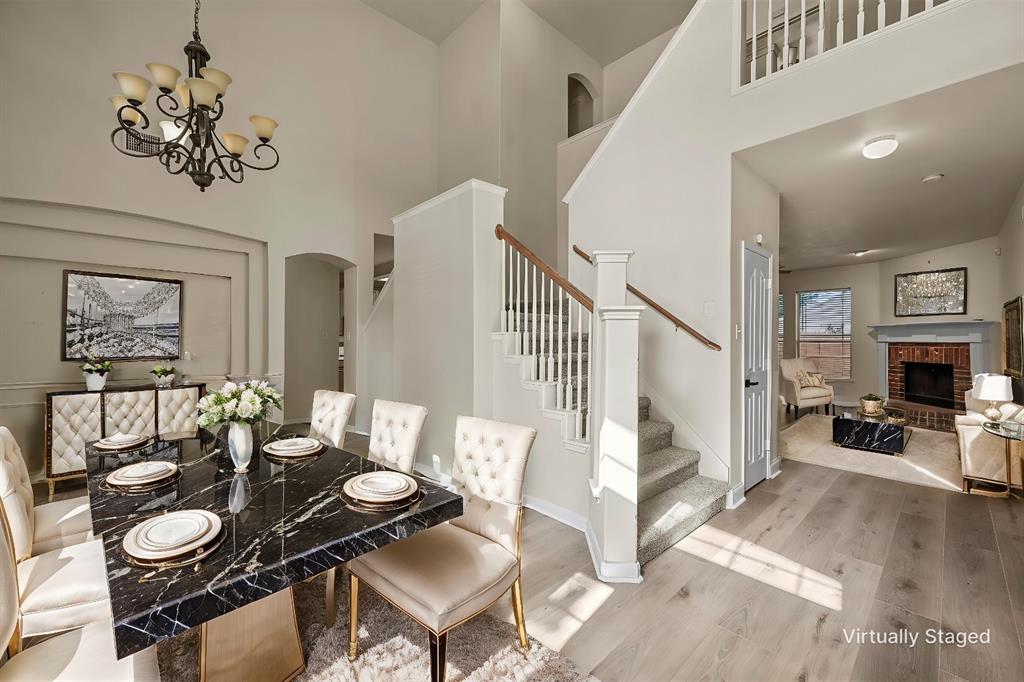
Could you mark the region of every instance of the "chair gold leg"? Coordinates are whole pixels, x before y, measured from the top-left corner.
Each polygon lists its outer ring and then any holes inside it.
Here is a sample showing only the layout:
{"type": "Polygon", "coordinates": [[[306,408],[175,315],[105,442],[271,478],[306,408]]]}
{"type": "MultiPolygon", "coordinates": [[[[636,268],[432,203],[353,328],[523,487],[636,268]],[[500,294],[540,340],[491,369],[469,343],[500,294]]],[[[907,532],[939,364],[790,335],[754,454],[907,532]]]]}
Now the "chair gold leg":
{"type": "Polygon", "coordinates": [[[331,627],[335,624],[336,616],[336,602],[335,585],[336,569],[332,568],[327,571],[326,580],[325,609],[325,623],[327,627],[331,627]]]}
{"type": "Polygon", "coordinates": [[[19,654],[22,650],[21,624],[19,618],[7,647],[8,660],[19,654]]]}
{"type": "Polygon", "coordinates": [[[358,599],[359,579],[355,574],[350,572],[350,588],[349,592],[350,610],[349,616],[350,620],[349,647],[349,660],[354,661],[358,655],[358,599]]]}
{"type": "Polygon", "coordinates": [[[521,582],[521,578],[517,578],[512,585],[512,603],[520,644],[523,649],[528,649],[529,643],[525,623],[525,618],[522,597],[521,582]]]}
{"type": "Polygon", "coordinates": [[[52,503],[55,490],[55,483],[56,483],[54,479],[47,479],[48,489],[48,501],[52,503]]]}
{"type": "Polygon", "coordinates": [[[447,632],[436,635],[433,631],[428,631],[431,668],[431,682],[444,682],[446,677],[446,652],[447,632]]]}

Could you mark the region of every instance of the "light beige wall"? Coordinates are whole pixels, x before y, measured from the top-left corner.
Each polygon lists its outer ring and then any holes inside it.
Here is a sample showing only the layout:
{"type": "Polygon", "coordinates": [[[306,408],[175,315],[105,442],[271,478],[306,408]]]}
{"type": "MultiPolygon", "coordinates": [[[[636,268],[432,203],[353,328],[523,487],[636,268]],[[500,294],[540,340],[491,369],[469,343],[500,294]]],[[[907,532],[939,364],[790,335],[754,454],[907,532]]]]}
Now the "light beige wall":
{"type": "Polygon", "coordinates": [[[879,272],[880,279],[879,292],[879,322],[886,324],[906,321],[913,318],[897,318],[894,313],[894,300],[895,274],[967,266],[967,315],[944,315],[913,319],[931,322],[973,320],[1000,320],[1003,300],[1000,291],[1000,267],[1013,267],[1013,262],[996,255],[996,251],[999,247],[999,238],[996,236],[881,262],[879,272]]]}
{"type": "Polygon", "coordinates": [[[339,266],[312,255],[292,256],[286,260],[285,323],[285,361],[287,369],[284,385],[284,396],[290,396],[285,405],[285,420],[306,420],[310,415],[314,391],[321,389],[337,390],[338,364],[337,358],[340,321],[338,312],[340,307],[339,266]]]}
{"type": "Polygon", "coordinates": [[[439,51],[439,147],[438,151],[440,189],[448,189],[472,177],[496,183],[500,175],[499,158],[500,86],[499,51],[499,0],[487,0],[441,43],[439,51]]]}
{"type": "MultiPolygon", "coordinates": [[[[546,262],[557,263],[556,167],[555,146],[567,137],[568,75],[574,73],[582,74],[596,87],[600,87],[602,72],[600,65],[519,0],[501,0],[501,83],[500,184],[510,189],[505,205],[506,227],[546,262]]],[[[601,92],[595,94],[595,111],[601,111],[601,92]]]]}
{"type": "MultiPolygon", "coordinates": [[[[182,354],[190,354],[172,362],[179,373],[199,381],[222,382],[224,373],[247,372],[250,353],[262,353],[265,327],[266,257],[263,243],[171,223],[108,212],[0,199],[0,355],[0,425],[9,426],[21,445],[32,473],[42,471],[45,393],[51,391],[85,388],[78,362],[61,361],[62,270],[71,269],[142,275],[183,280],[182,354]]],[[[112,384],[150,383],[152,362],[117,362],[109,379],[112,384]]]]}
{"type": "Polygon", "coordinates": [[[1000,287],[1000,298],[1003,303],[1024,294],[1024,183],[1010,206],[999,235],[999,243],[1001,250],[1000,287]]]}
{"type": "MultiPolygon", "coordinates": [[[[572,251],[573,244],[570,226],[568,205],[562,199],[607,133],[615,120],[611,118],[558,144],[556,152],[557,253],[556,267],[561,274],[568,275],[568,259],[577,258],[572,251]]],[[[590,250],[589,246],[581,243],[581,249],[590,250]]]]}
{"type": "Polygon", "coordinates": [[[604,67],[603,72],[603,112],[606,119],[619,115],[642,81],[663,51],[679,26],[670,29],[604,67]]]}

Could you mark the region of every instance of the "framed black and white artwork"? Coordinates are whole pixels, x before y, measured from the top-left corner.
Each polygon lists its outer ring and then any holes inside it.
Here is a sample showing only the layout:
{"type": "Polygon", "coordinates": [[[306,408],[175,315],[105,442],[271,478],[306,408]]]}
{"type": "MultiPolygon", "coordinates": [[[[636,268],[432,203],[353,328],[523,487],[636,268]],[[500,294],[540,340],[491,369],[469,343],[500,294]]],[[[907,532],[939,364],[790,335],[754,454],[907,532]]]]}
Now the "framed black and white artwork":
{"type": "Polygon", "coordinates": [[[63,335],[62,360],[83,360],[89,357],[110,360],[176,360],[180,353],[182,308],[182,281],[116,274],[65,270],[63,274],[63,335]]]}
{"type": "Polygon", "coordinates": [[[899,317],[946,315],[959,315],[967,313],[967,267],[960,267],[937,270],[895,274],[894,299],[894,316],[899,317]]]}

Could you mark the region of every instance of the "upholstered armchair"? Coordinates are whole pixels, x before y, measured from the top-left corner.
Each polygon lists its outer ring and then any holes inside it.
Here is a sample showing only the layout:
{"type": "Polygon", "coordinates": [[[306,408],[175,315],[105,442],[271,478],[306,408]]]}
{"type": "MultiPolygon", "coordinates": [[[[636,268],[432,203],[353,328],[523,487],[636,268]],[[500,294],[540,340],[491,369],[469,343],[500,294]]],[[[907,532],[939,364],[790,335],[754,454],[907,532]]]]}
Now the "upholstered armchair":
{"type": "Polygon", "coordinates": [[[20,635],[27,636],[49,634],[74,628],[110,616],[104,556],[100,540],[91,540],[91,517],[83,497],[34,507],[31,487],[19,447],[8,429],[0,426],[0,509],[11,554],[15,562],[20,609],[20,635]]]}
{"type": "MultiPolygon", "coordinates": [[[[23,614],[19,607],[22,592],[20,568],[15,561],[10,531],[3,514],[0,514],[0,568],[0,642],[8,642],[9,659],[0,668],[0,682],[32,680],[74,681],[91,680],[102,680],[114,682],[158,682],[160,678],[155,647],[151,647],[139,653],[117,660],[113,638],[113,627],[108,610],[105,619],[90,623],[78,630],[48,638],[21,652],[21,643],[23,614]]],[[[99,578],[105,586],[105,574],[99,578]]]]}
{"type": "Polygon", "coordinates": [[[834,388],[826,384],[819,386],[801,386],[799,377],[801,372],[812,373],[820,373],[813,361],[803,358],[781,359],[780,365],[782,392],[788,411],[791,407],[795,407],[798,419],[802,408],[811,408],[819,406],[825,406],[827,414],[829,405],[833,405],[834,414],[834,388]]]}
{"type": "Polygon", "coordinates": [[[471,417],[457,418],[452,479],[456,490],[464,496],[464,515],[350,561],[350,660],[358,656],[358,599],[360,584],[366,584],[427,629],[431,658],[431,680],[444,681],[447,632],[485,610],[510,590],[520,645],[528,648],[520,580],[520,567],[523,478],[536,431],[526,427],[471,417]]]}
{"type": "MultiPolygon", "coordinates": [[[[988,406],[988,402],[974,399],[972,389],[965,392],[966,414],[955,416],[955,429],[957,434],[962,471],[963,492],[970,492],[972,483],[977,481],[1005,485],[1007,481],[1006,472],[1006,443],[1004,439],[984,431],[982,424],[989,420],[981,412],[988,406]]],[[[1002,420],[1012,420],[1024,423],[1024,407],[1011,401],[997,404],[1002,420]]],[[[1016,455],[1010,458],[1013,485],[1024,485],[1024,475],[1021,458],[1016,455]]],[[[1022,448],[1022,443],[1010,443],[1011,448],[1022,448]]]]}
{"type": "Polygon", "coordinates": [[[347,425],[355,406],[356,396],[353,394],[328,390],[316,390],[314,396],[309,433],[309,437],[317,439],[326,444],[339,449],[343,449],[347,425]]]}
{"type": "MultiPolygon", "coordinates": [[[[376,399],[374,403],[372,414],[368,459],[385,466],[409,474],[413,473],[419,440],[428,412],[424,406],[376,399]]],[[[326,615],[325,621],[329,627],[335,622],[336,611],[335,582],[336,569],[331,568],[327,575],[326,615]]]]}

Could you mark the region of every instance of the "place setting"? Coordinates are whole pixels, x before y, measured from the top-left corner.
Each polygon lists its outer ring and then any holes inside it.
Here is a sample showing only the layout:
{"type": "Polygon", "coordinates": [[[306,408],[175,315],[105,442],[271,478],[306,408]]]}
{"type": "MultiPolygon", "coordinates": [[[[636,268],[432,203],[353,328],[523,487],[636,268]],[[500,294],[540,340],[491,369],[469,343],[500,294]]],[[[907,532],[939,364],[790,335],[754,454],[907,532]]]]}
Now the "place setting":
{"type": "Polygon", "coordinates": [[[422,499],[423,494],[416,480],[407,474],[394,471],[384,470],[356,475],[346,480],[339,496],[348,507],[356,511],[373,512],[386,512],[400,510],[408,507],[422,499]]]}
{"type": "Polygon", "coordinates": [[[274,463],[286,463],[297,460],[302,460],[319,456],[327,450],[327,446],[315,438],[307,437],[287,437],[281,439],[268,442],[262,446],[264,457],[274,463]]]}
{"type": "Polygon", "coordinates": [[[96,450],[121,453],[127,452],[139,449],[147,445],[153,440],[151,437],[128,433],[126,434],[118,432],[110,436],[102,438],[95,442],[93,446],[96,450]]]}
{"type": "Polygon", "coordinates": [[[145,494],[164,487],[178,481],[183,474],[177,464],[163,460],[149,460],[131,464],[118,468],[105,477],[101,489],[112,492],[132,495],[139,494],[145,494]]]}
{"type": "Polygon", "coordinates": [[[122,555],[127,562],[136,566],[156,568],[177,568],[197,563],[208,556],[223,543],[226,533],[221,519],[214,513],[201,509],[175,511],[150,518],[134,526],[125,536],[121,545],[122,555]]]}

